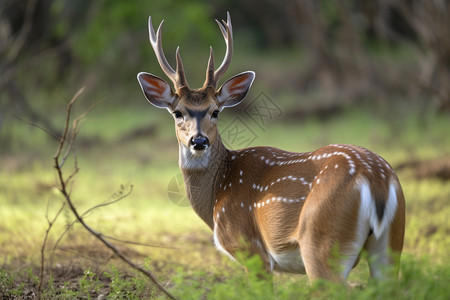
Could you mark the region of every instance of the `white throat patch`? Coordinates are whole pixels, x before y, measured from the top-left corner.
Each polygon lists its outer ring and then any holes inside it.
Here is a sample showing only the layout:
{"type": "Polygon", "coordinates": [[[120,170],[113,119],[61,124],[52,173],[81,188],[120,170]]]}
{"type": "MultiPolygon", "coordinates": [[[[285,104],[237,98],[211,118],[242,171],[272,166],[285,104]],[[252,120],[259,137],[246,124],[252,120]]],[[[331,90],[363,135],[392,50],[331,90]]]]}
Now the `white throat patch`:
{"type": "Polygon", "coordinates": [[[190,170],[199,170],[207,168],[209,163],[210,155],[211,151],[209,146],[205,150],[197,151],[185,146],[186,145],[179,143],[179,164],[181,169],[190,170]]]}

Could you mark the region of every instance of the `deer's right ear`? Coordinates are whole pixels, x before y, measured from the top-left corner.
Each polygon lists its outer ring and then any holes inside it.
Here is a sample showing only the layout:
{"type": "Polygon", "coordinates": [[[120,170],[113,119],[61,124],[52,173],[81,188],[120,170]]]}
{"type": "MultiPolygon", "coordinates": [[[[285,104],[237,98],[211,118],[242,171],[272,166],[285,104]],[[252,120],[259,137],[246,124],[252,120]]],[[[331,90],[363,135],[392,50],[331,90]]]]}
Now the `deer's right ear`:
{"type": "Polygon", "coordinates": [[[175,101],[176,97],[175,93],[172,90],[167,82],[160,78],[148,73],[142,72],[137,75],[138,81],[145,96],[150,103],[159,108],[166,108],[171,107],[172,103],[175,101]]]}

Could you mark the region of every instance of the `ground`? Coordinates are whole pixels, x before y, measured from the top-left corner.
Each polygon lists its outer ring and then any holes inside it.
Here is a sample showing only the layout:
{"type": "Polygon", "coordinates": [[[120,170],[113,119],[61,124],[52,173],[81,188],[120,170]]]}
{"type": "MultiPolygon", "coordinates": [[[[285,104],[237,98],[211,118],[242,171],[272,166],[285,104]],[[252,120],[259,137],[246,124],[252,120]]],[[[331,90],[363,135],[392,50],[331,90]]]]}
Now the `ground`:
{"type": "MultiPolygon", "coordinates": [[[[248,282],[259,287],[249,293],[243,269],[216,251],[213,245],[211,232],[186,204],[181,186],[173,185],[180,173],[177,166],[177,146],[170,117],[159,111],[150,113],[153,126],[149,126],[147,112],[138,109],[91,112],[84,122],[76,148],[77,164],[80,169],[71,188],[73,200],[81,213],[96,205],[117,199],[132,189],[131,194],[118,202],[96,209],[85,216],[86,223],[106,235],[147,246],[111,241],[131,259],[154,273],[163,285],[179,298],[227,298],[238,295],[256,298],[267,291],[258,280],[248,282]],[[117,119],[128,121],[118,124],[117,119]]],[[[430,173],[426,176],[408,162],[417,161],[441,160],[440,166],[448,164],[449,137],[445,129],[450,127],[448,118],[438,115],[423,129],[413,117],[409,117],[406,124],[400,130],[400,135],[381,119],[366,112],[349,110],[324,122],[319,122],[313,118],[300,122],[273,120],[271,125],[263,130],[256,126],[251,127],[256,137],[254,145],[272,145],[292,151],[309,151],[329,143],[348,143],[362,145],[380,154],[396,168],[405,193],[407,222],[401,280],[403,287],[401,296],[391,285],[373,291],[382,284],[367,285],[368,269],[364,262],[350,274],[354,298],[361,293],[372,295],[384,290],[386,298],[407,298],[412,295],[420,296],[416,282],[421,282],[428,294],[443,299],[450,295],[445,279],[450,273],[447,257],[450,246],[450,228],[449,213],[450,185],[447,178],[430,173]]],[[[2,205],[0,212],[0,287],[2,299],[35,297],[39,282],[41,250],[48,225],[46,215],[51,221],[64,201],[58,190],[52,159],[57,143],[37,129],[18,122],[12,129],[20,139],[0,157],[0,198],[2,205]]],[[[124,264],[77,223],[62,235],[75,218],[66,206],[51,229],[44,253],[45,257],[43,288],[45,298],[118,298],[163,297],[150,282],[124,264]]],[[[275,294],[282,298],[313,295],[304,276],[277,274],[275,278],[275,294]]],[[[225,115],[219,126],[225,129],[235,119],[233,114],[225,115]]],[[[74,161],[71,157],[62,171],[70,175],[74,161]]],[[[336,288],[333,295],[347,296],[344,291],[336,288]]]]}

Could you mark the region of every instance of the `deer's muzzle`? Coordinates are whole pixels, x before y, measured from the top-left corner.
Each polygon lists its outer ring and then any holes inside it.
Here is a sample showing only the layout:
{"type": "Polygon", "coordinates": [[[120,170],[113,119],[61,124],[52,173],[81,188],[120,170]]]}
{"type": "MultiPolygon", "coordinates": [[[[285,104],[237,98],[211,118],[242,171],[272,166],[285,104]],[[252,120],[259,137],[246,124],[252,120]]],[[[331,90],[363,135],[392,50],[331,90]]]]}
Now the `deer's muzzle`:
{"type": "Polygon", "coordinates": [[[190,141],[190,145],[191,149],[198,150],[205,150],[209,145],[209,139],[206,137],[202,136],[198,136],[196,137],[192,137],[190,141]]]}

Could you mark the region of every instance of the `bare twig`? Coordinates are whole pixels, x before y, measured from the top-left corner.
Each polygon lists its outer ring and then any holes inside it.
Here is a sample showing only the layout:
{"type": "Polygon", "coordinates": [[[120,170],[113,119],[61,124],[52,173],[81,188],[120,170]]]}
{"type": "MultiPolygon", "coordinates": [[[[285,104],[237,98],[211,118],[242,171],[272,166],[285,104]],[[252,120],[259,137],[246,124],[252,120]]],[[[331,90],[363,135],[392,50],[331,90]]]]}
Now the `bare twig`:
{"type": "MultiPolygon", "coordinates": [[[[112,204],[116,203],[129,196],[133,190],[133,186],[131,184],[129,190],[124,193],[120,192],[120,196],[109,201],[106,201],[100,204],[94,206],[85,211],[80,217],[84,218],[88,217],[88,214],[99,208],[108,206],[112,204]]],[[[140,243],[132,241],[123,240],[112,236],[102,235],[107,239],[116,241],[122,243],[141,246],[156,248],[172,249],[176,249],[178,248],[168,246],[151,243],[140,243]]],[[[50,265],[53,265],[53,259],[57,248],[60,242],[78,220],[76,219],[66,226],[66,227],[62,234],[59,236],[54,245],[50,257],[50,265]]],[[[69,180],[69,177],[66,181],[66,185],[69,180]]],[[[74,175],[74,172],[70,175],[70,176],[74,175]]]]}
{"type": "MultiPolygon", "coordinates": [[[[107,201],[101,204],[95,206],[85,211],[81,216],[83,218],[87,217],[88,213],[89,213],[96,209],[110,205],[119,201],[127,197],[131,194],[133,186],[130,186],[130,189],[126,193],[121,195],[121,196],[110,201],[107,201]]],[[[66,234],[73,226],[77,221],[77,218],[70,223],[70,224],[66,226],[66,228],[56,241],[52,250],[52,253],[50,257],[50,265],[53,265],[53,260],[54,254],[59,244],[62,239],[66,234]]],[[[75,164],[74,170],[69,176],[66,180],[66,185],[70,182],[71,178],[73,178],[76,174],[78,172],[79,168],[75,164]]],[[[75,157],[75,162],[76,160],[76,155],[75,157]]]]}
{"type": "Polygon", "coordinates": [[[47,230],[46,230],[43,243],[41,249],[41,261],[40,270],[39,283],[37,288],[37,292],[40,297],[42,287],[44,274],[45,256],[45,250],[49,233],[54,223],[63,210],[66,204],[64,201],[61,206],[57,212],[52,220],[50,220],[48,215],[49,205],[49,201],[47,202],[46,217],[48,224],[47,230]]]}
{"type": "MultiPolygon", "coordinates": [[[[68,156],[72,149],[74,138],[75,140],[77,129],[72,127],[72,134],[68,141],[68,134],[70,130],[70,117],[72,108],[81,93],[84,89],[80,89],[69,103],[67,107],[65,127],[62,135],[60,141],[58,148],[54,157],[54,166],[56,170],[59,184],[59,189],[71,211],[75,215],[76,219],[85,229],[99,240],[117,256],[123,261],[136,270],[140,272],[150,279],[165,295],[171,299],[175,299],[156,278],[151,272],[146,270],[133,262],[129,259],[110,242],[105,237],[102,233],[98,232],[89,226],[78,212],[71,199],[70,193],[68,190],[68,183],[64,176],[62,169],[65,162],[64,158],[68,156]],[[67,147],[65,155],[61,158],[61,155],[64,147],[67,147]]],[[[75,127],[80,119],[81,118],[77,118],[74,123],[75,127]]]]}
{"type": "MultiPolygon", "coordinates": [[[[85,211],[81,216],[83,218],[87,217],[89,213],[101,207],[109,206],[110,205],[116,203],[121,200],[127,197],[131,194],[133,187],[134,186],[130,186],[130,189],[119,197],[112,200],[97,205],[85,211]]],[[[59,244],[62,239],[78,220],[76,219],[66,226],[66,228],[56,241],[52,250],[52,253],[50,257],[50,265],[53,265],[53,258],[56,250],[59,244]]],[[[73,178],[78,171],[79,170],[77,166],[75,166],[73,171],[66,180],[66,185],[70,182],[71,178],[73,178]]]]}
{"type": "Polygon", "coordinates": [[[29,125],[37,128],[44,131],[45,132],[49,135],[56,140],[60,140],[60,136],[59,136],[46,128],[45,127],[40,125],[33,122],[28,121],[19,116],[15,114],[13,114],[14,117],[25,123],[29,125]]]}
{"type": "MultiPolygon", "coordinates": [[[[61,163],[59,162],[61,153],[66,143],[67,139],[67,137],[70,127],[69,122],[70,124],[70,117],[72,108],[75,103],[83,92],[84,91],[84,87],[77,91],[77,92],[69,103],[67,107],[65,124],[62,136],[59,138],[60,142],[56,153],[54,157],[54,162],[58,162],[57,169],[61,171],[62,166],[64,165],[65,161],[61,163]]],[[[72,142],[69,146],[74,144],[72,142]]],[[[58,172],[58,174],[60,173],[62,172],[58,172]]]]}
{"type": "Polygon", "coordinates": [[[123,186],[121,186],[122,189],[119,197],[113,199],[109,201],[106,201],[100,204],[94,206],[85,211],[82,215],[83,218],[93,211],[99,208],[111,205],[112,204],[116,203],[129,196],[131,193],[133,189],[133,185],[130,185],[129,190],[124,193],[122,193],[123,189],[123,186]]]}
{"type": "Polygon", "coordinates": [[[176,247],[172,247],[161,245],[150,244],[146,243],[142,243],[131,241],[124,240],[116,238],[111,236],[103,235],[105,238],[116,241],[121,243],[135,245],[148,247],[157,248],[171,249],[175,250],[177,249],[176,247]]]}
{"type": "MultiPolygon", "coordinates": [[[[70,142],[62,159],[62,165],[64,164],[71,152],[73,148],[73,144],[78,134],[80,129],[78,125],[83,118],[98,105],[103,101],[100,101],[91,106],[90,108],[83,113],[77,118],[73,121],[72,125],[70,142]]],[[[66,181],[68,181],[74,176],[69,176],[68,180],[66,181]]],[[[78,170],[75,171],[73,175],[75,175],[78,171],[78,170]]]]}

